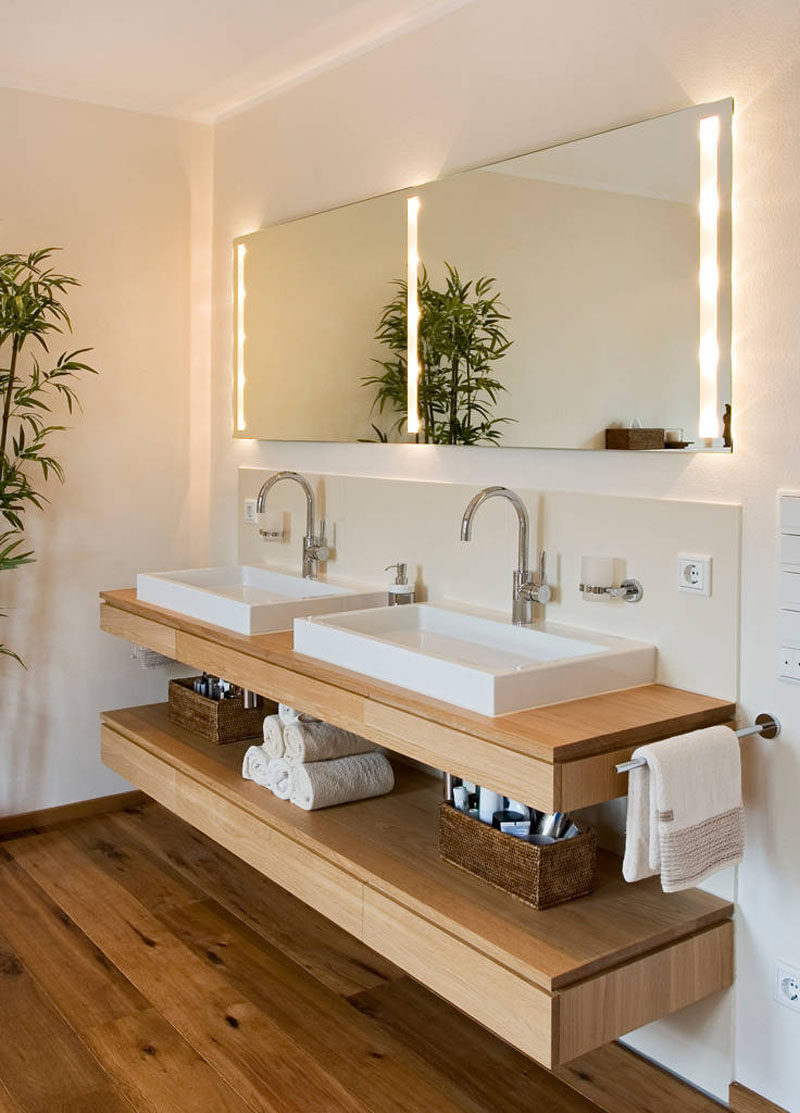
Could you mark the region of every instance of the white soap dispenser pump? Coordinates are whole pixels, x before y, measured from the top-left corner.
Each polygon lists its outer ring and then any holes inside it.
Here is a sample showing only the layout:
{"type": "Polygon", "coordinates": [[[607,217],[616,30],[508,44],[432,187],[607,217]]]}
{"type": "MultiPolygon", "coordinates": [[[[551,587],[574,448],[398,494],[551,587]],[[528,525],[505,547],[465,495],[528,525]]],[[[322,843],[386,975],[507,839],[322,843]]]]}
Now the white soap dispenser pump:
{"type": "Polygon", "coordinates": [[[390,606],[409,604],[415,602],[415,591],[414,586],[409,584],[407,576],[407,564],[403,562],[397,562],[386,567],[385,571],[396,569],[396,576],[394,582],[388,586],[388,602],[390,606]]]}

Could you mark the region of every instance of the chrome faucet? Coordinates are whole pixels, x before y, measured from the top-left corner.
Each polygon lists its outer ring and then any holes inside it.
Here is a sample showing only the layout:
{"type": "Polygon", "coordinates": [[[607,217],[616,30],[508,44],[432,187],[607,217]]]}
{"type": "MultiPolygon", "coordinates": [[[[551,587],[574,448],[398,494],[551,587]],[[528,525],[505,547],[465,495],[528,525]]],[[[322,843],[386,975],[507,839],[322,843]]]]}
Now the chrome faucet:
{"type": "Polygon", "coordinates": [[[307,510],[305,534],[303,538],[303,555],[302,572],[303,578],[316,579],[318,575],[318,565],[329,558],[329,549],[325,535],[325,521],[319,522],[319,533],[315,531],[316,507],[314,492],[308,480],[298,472],[288,470],[274,473],[262,486],[258,494],[256,508],[258,514],[263,513],[267,495],[275,484],[282,480],[293,480],[301,486],[306,496],[307,510]]]}
{"type": "Polygon", "coordinates": [[[470,541],[472,536],[472,525],[475,513],[484,502],[493,497],[506,498],[516,510],[519,525],[518,542],[518,566],[513,575],[512,619],[515,625],[530,625],[533,620],[533,603],[547,603],[551,597],[551,590],[545,581],[546,557],[544,550],[539,553],[538,570],[535,576],[529,569],[529,516],[524,503],[516,492],[504,486],[490,486],[482,490],[471,499],[464,513],[461,524],[461,541],[470,541]]]}

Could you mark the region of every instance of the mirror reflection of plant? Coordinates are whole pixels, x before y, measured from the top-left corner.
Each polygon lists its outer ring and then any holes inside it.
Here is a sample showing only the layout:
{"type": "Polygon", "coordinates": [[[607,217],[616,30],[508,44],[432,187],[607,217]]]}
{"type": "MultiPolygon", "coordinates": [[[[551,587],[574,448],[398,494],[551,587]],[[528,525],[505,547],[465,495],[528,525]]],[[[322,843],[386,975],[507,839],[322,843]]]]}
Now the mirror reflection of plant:
{"type": "MultiPolygon", "coordinates": [[[[493,372],[493,365],[505,355],[511,345],[502,324],[509,319],[497,293],[491,293],[496,280],[484,276],[475,281],[462,281],[457,268],[445,262],[447,275],[444,290],[434,290],[424,267],[418,283],[420,360],[419,408],[422,431],[417,440],[437,444],[499,444],[503,424],[514,419],[492,417],[499,394],[507,389],[493,372]]],[[[364,377],[364,385],[377,388],[373,408],[395,416],[388,433],[373,424],[378,440],[387,440],[391,433],[402,433],[407,415],[407,282],[396,279],[397,295],[383,309],[375,337],[394,354],[389,360],[375,360],[383,370],[382,374],[364,377]]]]}
{"type": "MultiPolygon", "coordinates": [[[[0,254],[0,571],[10,571],[34,560],[33,552],[24,549],[24,515],[32,508],[41,509],[47,500],[39,488],[39,480],[47,481],[51,474],[63,482],[64,475],[61,463],[47,451],[50,436],[66,427],[51,423],[52,403],[62,403],[71,414],[78,400],[71,381],[82,372],[97,373],[80,358],[89,348],[62,353],[48,371],[42,368],[33,353],[28,357],[27,342],[35,342],[46,353],[50,334],[72,329],[62,297],[70,287],[79,285],[76,279],[56,273],[47,265],[55,249],[47,248],[24,255],[0,254]]],[[[19,655],[0,643],[0,654],[20,660],[19,655]]]]}

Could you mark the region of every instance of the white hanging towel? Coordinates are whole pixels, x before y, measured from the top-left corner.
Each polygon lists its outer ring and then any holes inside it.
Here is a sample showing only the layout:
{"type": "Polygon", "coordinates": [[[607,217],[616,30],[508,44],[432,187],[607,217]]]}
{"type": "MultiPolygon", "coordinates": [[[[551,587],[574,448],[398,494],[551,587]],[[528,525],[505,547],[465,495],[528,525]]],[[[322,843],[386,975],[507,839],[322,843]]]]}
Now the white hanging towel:
{"type": "Polygon", "coordinates": [[[287,762],[293,766],[305,763],[321,761],[374,751],[376,747],[369,741],[353,733],[324,722],[313,721],[311,722],[299,722],[286,726],[284,730],[285,751],[284,756],[287,762]]]}
{"type": "Polygon", "coordinates": [[[672,892],[695,886],[706,877],[741,860],[744,848],[744,822],[741,788],[740,742],[732,730],[723,726],[715,726],[639,747],[632,757],[645,759],[647,764],[629,771],[626,842],[622,876],[631,883],[660,873],[663,891],[672,892]]]}

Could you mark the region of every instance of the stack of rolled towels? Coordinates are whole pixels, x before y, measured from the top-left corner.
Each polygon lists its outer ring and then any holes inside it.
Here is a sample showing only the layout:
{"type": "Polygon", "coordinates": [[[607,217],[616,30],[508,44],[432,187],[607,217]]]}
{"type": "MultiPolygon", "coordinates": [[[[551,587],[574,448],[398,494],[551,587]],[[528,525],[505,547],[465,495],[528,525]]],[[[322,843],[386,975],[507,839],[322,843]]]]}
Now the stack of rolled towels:
{"type": "Polygon", "coordinates": [[[394,788],[394,775],[391,765],[383,753],[366,739],[280,704],[278,714],[264,718],[264,744],[250,747],[243,757],[242,776],[271,790],[277,798],[287,800],[305,810],[314,810],[386,794],[394,788]]]}

